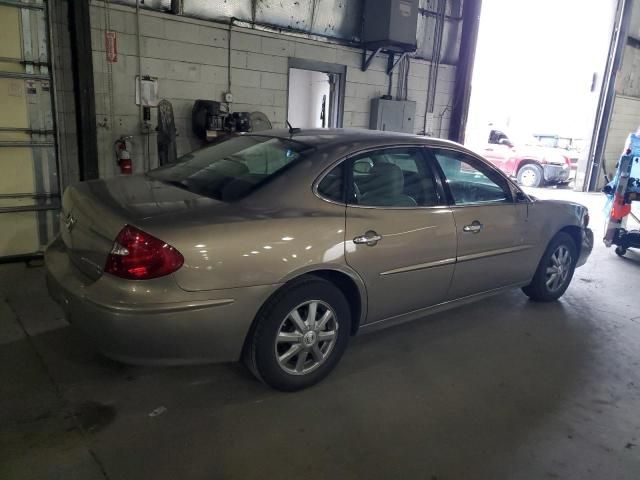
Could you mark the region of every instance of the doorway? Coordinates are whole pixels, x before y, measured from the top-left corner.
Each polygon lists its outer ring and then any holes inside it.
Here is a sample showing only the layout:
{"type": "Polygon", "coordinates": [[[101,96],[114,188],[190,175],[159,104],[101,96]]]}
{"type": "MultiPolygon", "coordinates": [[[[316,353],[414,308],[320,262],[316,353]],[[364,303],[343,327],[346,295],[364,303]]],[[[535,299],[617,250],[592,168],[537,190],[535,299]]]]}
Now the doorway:
{"type": "Polygon", "coordinates": [[[287,115],[287,120],[294,128],[337,128],[342,126],[342,119],[344,88],[344,83],[346,75],[346,66],[292,58],[289,62],[289,73],[287,115]]]}

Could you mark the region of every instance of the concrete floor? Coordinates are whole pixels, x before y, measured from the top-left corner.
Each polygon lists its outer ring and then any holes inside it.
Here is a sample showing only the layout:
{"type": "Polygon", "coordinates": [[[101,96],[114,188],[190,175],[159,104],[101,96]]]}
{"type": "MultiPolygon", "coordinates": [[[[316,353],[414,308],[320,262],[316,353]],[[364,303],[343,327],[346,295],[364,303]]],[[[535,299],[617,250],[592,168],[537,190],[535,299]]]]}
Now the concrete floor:
{"type": "MultiPolygon", "coordinates": [[[[253,478],[482,479],[640,479],[640,313],[637,300],[640,252],[621,259],[598,241],[589,263],[578,271],[563,300],[550,304],[532,304],[519,290],[413,323],[355,339],[335,372],[323,384],[296,394],[280,394],[257,383],[239,364],[173,368],[146,368],[118,365],[99,356],[61,317],[60,309],[46,297],[42,266],[4,265],[0,272],[0,479],[249,479],[253,478]]],[[[596,238],[601,237],[603,197],[560,190],[538,190],[537,195],[572,198],[590,206],[596,238]]]]}

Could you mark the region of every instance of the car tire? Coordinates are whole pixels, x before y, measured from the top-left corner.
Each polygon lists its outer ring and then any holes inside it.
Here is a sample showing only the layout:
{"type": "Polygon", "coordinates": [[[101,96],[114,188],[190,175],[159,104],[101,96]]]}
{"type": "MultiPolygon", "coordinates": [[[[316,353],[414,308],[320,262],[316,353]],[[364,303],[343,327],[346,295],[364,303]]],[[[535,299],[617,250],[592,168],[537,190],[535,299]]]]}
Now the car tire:
{"type": "Polygon", "coordinates": [[[563,232],[559,232],[552,240],[545,251],[541,259],[531,283],[522,289],[525,294],[533,301],[544,302],[555,301],[563,295],[571,282],[574,273],[577,260],[577,249],[574,241],[571,236],[563,232]]]}
{"type": "Polygon", "coordinates": [[[244,351],[244,361],[248,368],[257,378],[273,388],[283,391],[294,391],[303,389],[315,384],[328,375],[337,364],[347,347],[351,330],[351,315],[349,306],[343,293],[333,284],[321,278],[309,275],[282,289],[269,300],[257,315],[255,326],[244,351]],[[311,318],[312,312],[316,312],[312,322],[311,318]]]}
{"type": "Polygon", "coordinates": [[[535,164],[526,164],[519,169],[517,173],[517,178],[518,184],[527,187],[539,187],[544,184],[543,169],[539,165],[535,164]]]}
{"type": "Polygon", "coordinates": [[[622,257],[626,254],[627,250],[626,248],[619,246],[617,248],[616,246],[615,252],[618,256],[622,257]]]}

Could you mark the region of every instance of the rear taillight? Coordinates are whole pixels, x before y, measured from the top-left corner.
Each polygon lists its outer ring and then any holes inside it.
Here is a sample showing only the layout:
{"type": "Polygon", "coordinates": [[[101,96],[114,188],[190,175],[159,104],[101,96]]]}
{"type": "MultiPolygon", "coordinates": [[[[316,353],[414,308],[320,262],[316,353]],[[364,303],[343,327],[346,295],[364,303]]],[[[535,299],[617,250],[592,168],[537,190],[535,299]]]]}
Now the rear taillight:
{"type": "Polygon", "coordinates": [[[164,276],[173,273],[183,265],[184,259],[180,252],[170,245],[149,234],[127,224],[119,233],[113,245],[105,266],[105,272],[123,278],[137,280],[151,279],[164,276]]]}

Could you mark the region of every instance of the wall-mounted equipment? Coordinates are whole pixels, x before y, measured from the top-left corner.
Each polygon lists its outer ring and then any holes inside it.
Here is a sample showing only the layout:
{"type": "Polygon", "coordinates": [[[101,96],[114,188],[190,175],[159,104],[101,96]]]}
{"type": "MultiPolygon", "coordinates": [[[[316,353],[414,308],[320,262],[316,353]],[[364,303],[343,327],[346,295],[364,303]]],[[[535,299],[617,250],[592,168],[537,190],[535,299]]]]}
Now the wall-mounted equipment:
{"type": "Polygon", "coordinates": [[[391,51],[402,52],[415,51],[417,47],[416,36],[418,16],[418,0],[366,0],[364,4],[364,17],[362,39],[363,44],[368,48],[373,50],[380,48],[391,51]]]}
{"type": "Polygon", "coordinates": [[[172,104],[168,100],[164,99],[158,103],[157,112],[157,135],[156,139],[157,141],[158,163],[161,166],[177,162],[177,144],[176,140],[177,132],[172,104]]]}
{"type": "Polygon", "coordinates": [[[160,100],[158,92],[158,77],[143,76],[141,80],[139,76],[135,76],[136,88],[135,94],[136,100],[136,105],[141,105],[145,107],[157,107],[160,100]]]}
{"type": "Polygon", "coordinates": [[[117,163],[120,170],[120,174],[129,175],[133,173],[133,161],[131,157],[130,150],[131,150],[130,143],[133,137],[131,136],[121,136],[114,142],[114,149],[117,163]]]}
{"type": "Polygon", "coordinates": [[[375,98],[371,100],[371,106],[370,129],[377,130],[400,132],[409,133],[414,133],[414,120],[416,105],[415,101],[402,101],[379,98],[375,98]]]}
{"type": "MultiPolygon", "coordinates": [[[[400,53],[401,57],[408,52],[414,52],[417,47],[416,33],[417,29],[419,0],[365,0],[364,5],[362,40],[364,46],[362,66],[362,71],[366,71],[373,58],[382,50],[389,52],[392,57],[394,53],[400,53]],[[367,58],[367,50],[373,51],[367,58]]],[[[392,60],[387,70],[391,72],[397,63],[392,60]]]]}
{"type": "Polygon", "coordinates": [[[261,112],[237,112],[229,113],[227,105],[220,102],[208,100],[196,100],[192,110],[192,128],[195,135],[204,141],[213,141],[231,134],[252,131],[271,129],[271,124],[266,116],[261,112]]]}

